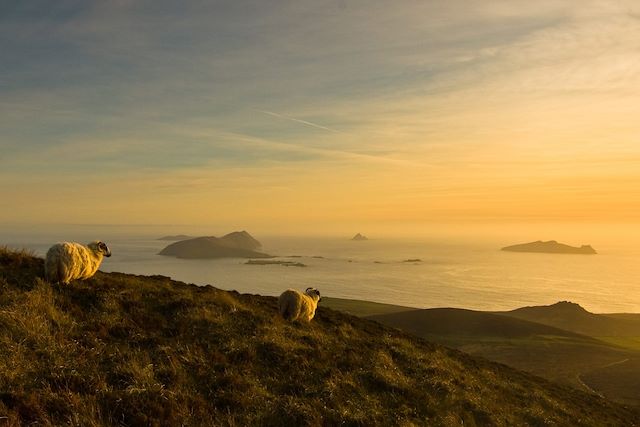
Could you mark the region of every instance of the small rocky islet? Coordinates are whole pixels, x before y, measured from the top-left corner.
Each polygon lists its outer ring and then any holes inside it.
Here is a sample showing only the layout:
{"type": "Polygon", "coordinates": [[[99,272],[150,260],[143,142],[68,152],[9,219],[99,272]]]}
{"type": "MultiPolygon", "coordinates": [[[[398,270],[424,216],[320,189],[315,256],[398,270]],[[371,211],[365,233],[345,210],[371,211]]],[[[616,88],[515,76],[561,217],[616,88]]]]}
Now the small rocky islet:
{"type": "Polygon", "coordinates": [[[583,245],[579,247],[576,247],[560,243],[554,240],[548,241],[539,241],[503,247],[501,251],[518,252],[546,253],[561,254],[581,254],[590,255],[597,254],[596,250],[591,245],[583,245]]]}

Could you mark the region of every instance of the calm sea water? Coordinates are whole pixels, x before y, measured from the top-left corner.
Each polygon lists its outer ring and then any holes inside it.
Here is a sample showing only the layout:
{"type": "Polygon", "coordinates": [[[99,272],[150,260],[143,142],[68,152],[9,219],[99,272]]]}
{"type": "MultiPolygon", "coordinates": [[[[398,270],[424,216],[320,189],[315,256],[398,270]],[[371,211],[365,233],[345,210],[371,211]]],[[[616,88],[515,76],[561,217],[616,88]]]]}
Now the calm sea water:
{"type": "MultiPolygon", "coordinates": [[[[114,255],[103,262],[101,270],[147,275],[160,274],[182,281],[199,285],[208,284],[224,289],[266,295],[276,295],[290,287],[303,289],[311,285],[321,290],[323,296],[358,299],[423,308],[438,307],[456,307],[483,310],[506,310],[528,305],[550,304],[562,300],[573,301],[594,312],[640,312],[640,252],[631,245],[593,245],[600,251],[596,256],[511,253],[499,251],[500,247],[517,241],[471,241],[376,239],[356,243],[345,238],[296,238],[260,237],[265,252],[306,264],[305,268],[296,267],[247,265],[239,259],[201,260],[183,260],[156,255],[168,243],[154,239],[158,236],[120,237],[103,235],[114,255]],[[409,259],[420,259],[420,262],[404,262],[409,259]]],[[[4,232],[0,231],[0,245],[28,248],[43,256],[49,246],[62,238],[37,234],[4,232]]],[[[75,235],[75,241],[92,240],[75,235]]]]}

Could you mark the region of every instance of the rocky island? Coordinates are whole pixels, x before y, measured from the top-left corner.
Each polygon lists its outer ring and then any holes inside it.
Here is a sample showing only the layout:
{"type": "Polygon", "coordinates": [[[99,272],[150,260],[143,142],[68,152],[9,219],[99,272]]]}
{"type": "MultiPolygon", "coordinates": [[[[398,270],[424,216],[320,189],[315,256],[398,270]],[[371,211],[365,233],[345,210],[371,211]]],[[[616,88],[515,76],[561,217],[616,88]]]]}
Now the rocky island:
{"type": "Polygon", "coordinates": [[[273,256],[257,251],[262,246],[260,242],[253,238],[250,234],[245,231],[240,232],[233,232],[219,238],[213,236],[209,236],[193,238],[176,242],[169,245],[159,252],[159,255],[172,256],[179,258],[190,259],[240,258],[270,258],[273,256]]]}
{"type": "Polygon", "coordinates": [[[368,240],[368,238],[360,233],[358,233],[350,240],[357,241],[364,241],[368,240]]]}
{"type": "Polygon", "coordinates": [[[502,248],[503,251],[520,252],[548,253],[565,254],[598,254],[591,245],[583,245],[580,247],[575,247],[560,243],[554,240],[550,241],[539,241],[509,246],[502,248]]]}

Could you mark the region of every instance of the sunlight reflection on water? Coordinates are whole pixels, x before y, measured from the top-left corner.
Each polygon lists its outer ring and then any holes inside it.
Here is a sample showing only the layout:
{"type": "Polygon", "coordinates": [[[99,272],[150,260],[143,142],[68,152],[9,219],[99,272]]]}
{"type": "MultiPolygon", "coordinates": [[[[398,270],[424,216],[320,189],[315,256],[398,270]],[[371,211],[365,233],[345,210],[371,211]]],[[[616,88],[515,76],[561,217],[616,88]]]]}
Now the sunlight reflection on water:
{"type": "MultiPolygon", "coordinates": [[[[326,296],[360,299],[418,307],[457,307],[485,310],[506,310],[528,305],[550,304],[562,300],[577,302],[592,312],[640,312],[640,266],[638,252],[599,248],[601,254],[593,256],[509,253],[500,251],[494,243],[451,243],[429,240],[418,241],[378,240],[359,242],[338,239],[302,238],[263,238],[264,251],[286,258],[296,254],[292,260],[306,264],[306,268],[271,265],[245,265],[241,259],[183,260],[155,255],[168,243],[148,238],[132,238],[114,237],[108,241],[114,255],[103,263],[101,270],[149,275],[158,274],[191,283],[266,295],[276,295],[288,287],[303,288],[310,286],[318,287],[326,296]],[[421,262],[403,262],[409,259],[421,259],[421,262]]],[[[30,248],[42,256],[53,240],[40,237],[13,236],[13,240],[4,240],[9,246],[30,248]]]]}

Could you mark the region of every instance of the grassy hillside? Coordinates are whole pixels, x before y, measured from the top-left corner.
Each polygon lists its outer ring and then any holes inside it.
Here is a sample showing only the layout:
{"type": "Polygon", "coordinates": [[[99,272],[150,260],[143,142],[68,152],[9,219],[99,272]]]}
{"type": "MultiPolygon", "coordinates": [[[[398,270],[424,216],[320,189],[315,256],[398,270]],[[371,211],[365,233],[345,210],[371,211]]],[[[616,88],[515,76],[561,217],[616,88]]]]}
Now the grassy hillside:
{"type": "Polygon", "coordinates": [[[640,404],[640,392],[632,398],[634,391],[640,391],[640,371],[637,363],[627,363],[617,366],[619,362],[628,359],[632,361],[640,357],[640,352],[632,348],[623,348],[620,342],[613,343],[551,326],[511,317],[484,312],[445,308],[408,311],[368,317],[386,325],[396,327],[420,337],[523,370],[585,390],[598,392],[608,397],[628,403],[640,404]],[[620,381],[602,374],[604,366],[616,366],[617,378],[622,377],[621,371],[625,368],[628,379],[620,381]],[[601,375],[588,375],[596,369],[601,375]]]}
{"type": "Polygon", "coordinates": [[[583,381],[599,391],[603,396],[610,396],[621,402],[632,404],[638,404],[640,393],[640,383],[639,379],[640,367],[640,357],[633,359],[627,359],[609,364],[593,370],[582,375],[583,381]]]}
{"type": "Polygon", "coordinates": [[[520,319],[525,319],[595,337],[599,340],[612,346],[625,348],[632,351],[625,356],[607,363],[600,363],[590,369],[583,369],[579,379],[582,383],[608,397],[619,401],[640,405],[640,314],[595,314],[587,311],[579,305],[571,302],[564,301],[548,306],[540,306],[526,307],[500,314],[520,319]]]}
{"type": "Polygon", "coordinates": [[[439,336],[444,335],[497,337],[502,338],[519,338],[540,335],[550,335],[585,339],[591,341],[596,341],[591,338],[537,323],[524,320],[510,318],[490,313],[463,309],[445,308],[437,308],[433,309],[415,310],[372,316],[368,318],[399,328],[419,336],[427,336],[432,335],[439,336]]]}
{"type": "Polygon", "coordinates": [[[525,307],[506,312],[500,312],[499,314],[544,324],[586,335],[597,337],[640,337],[640,315],[634,314],[595,314],[587,311],[579,305],[571,302],[564,301],[548,306],[539,306],[525,307]]]}
{"type": "Polygon", "coordinates": [[[447,425],[633,425],[640,417],[639,411],[514,370],[430,343],[372,322],[320,307],[317,318],[309,325],[287,324],[276,315],[276,299],[183,284],[161,276],[144,277],[115,273],[98,273],[94,278],[67,286],[53,286],[41,280],[42,260],[23,253],[0,250],[0,414],[4,425],[236,425],[447,425]]]}
{"type": "Polygon", "coordinates": [[[360,317],[388,314],[415,310],[415,308],[394,305],[367,301],[326,297],[322,297],[322,306],[360,317]]]}

